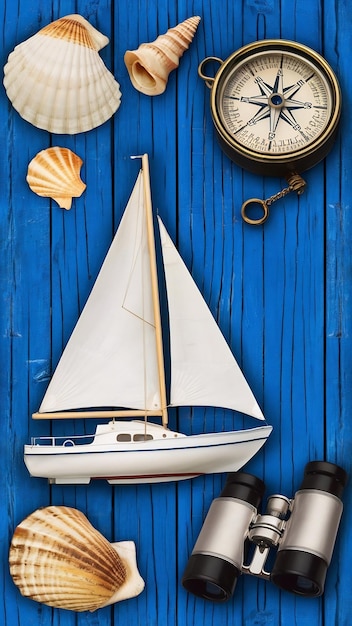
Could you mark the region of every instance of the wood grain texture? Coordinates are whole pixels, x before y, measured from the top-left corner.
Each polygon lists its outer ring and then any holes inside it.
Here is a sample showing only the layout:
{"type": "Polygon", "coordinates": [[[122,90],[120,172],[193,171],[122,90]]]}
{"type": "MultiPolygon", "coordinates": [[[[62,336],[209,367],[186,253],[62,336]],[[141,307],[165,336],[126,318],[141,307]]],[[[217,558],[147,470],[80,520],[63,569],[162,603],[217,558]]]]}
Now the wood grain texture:
{"type": "MultiPolygon", "coordinates": [[[[90,291],[128,199],[140,165],[129,156],[149,152],[154,203],[232,349],[274,431],[263,450],[245,468],[265,480],[268,494],[278,492],[292,496],[300,483],[306,461],[325,458],[351,471],[352,349],[352,277],[351,256],[352,234],[350,179],[352,151],[349,133],[349,55],[352,17],[348,1],[294,0],[118,0],[1,0],[0,9],[2,67],[13,47],[51,21],[71,13],[80,13],[111,40],[100,54],[121,85],[122,105],[112,119],[99,128],[77,136],[48,135],[22,120],[12,107],[3,88],[0,92],[0,182],[0,280],[1,286],[0,329],[2,435],[0,442],[1,545],[1,575],[0,626],[112,626],[119,624],[157,626],[349,626],[352,609],[350,578],[352,504],[350,485],[344,496],[345,509],[323,597],[312,601],[279,591],[274,585],[242,576],[231,601],[219,605],[197,599],[180,587],[182,573],[213,498],[219,495],[226,476],[207,476],[177,484],[112,487],[102,481],[86,486],[48,486],[44,480],[30,479],[23,463],[23,446],[33,435],[92,432],[92,423],[31,421],[30,414],[37,410],[51,374],[90,291]],[[310,46],[325,56],[339,77],[343,98],[343,115],[336,144],[326,160],[304,175],[309,186],[300,198],[291,194],[273,206],[266,226],[254,229],[241,221],[240,207],[248,196],[269,197],[284,181],[253,176],[234,165],[221,151],[214,134],[209,105],[210,92],[197,74],[198,63],[209,54],[224,59],[240,46],[265,37],[292,39],[310,46]],[[147,587],[139,597],[89,615],[53,609],[22,598],[8,574],[8,548],[14,528],[31,510],[52,503],[78,507],[110,541],[129,539],[136,541],[138,565],[147,587]],[[133,89],[123,61],[124,52],[154,38],[193,14],[202,18],[192,45],[170,77],[165,94],[153,99],[133,89]],[[88,188],[67,212],[53,202],[32,193],[25,180],[29,160],[39,151],[53,144],[70,148],[84,160],[81,176],[88,188]]],[[[171,424],[188,433],[254,424],[227,411],[196,408],[171,412],[171,424]]]]}

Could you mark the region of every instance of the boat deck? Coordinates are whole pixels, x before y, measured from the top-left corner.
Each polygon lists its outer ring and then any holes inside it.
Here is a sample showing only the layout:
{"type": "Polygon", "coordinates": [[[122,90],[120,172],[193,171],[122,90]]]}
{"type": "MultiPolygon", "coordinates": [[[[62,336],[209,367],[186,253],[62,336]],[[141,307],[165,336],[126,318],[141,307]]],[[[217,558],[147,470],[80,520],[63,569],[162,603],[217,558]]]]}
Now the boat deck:
{"type": "MultiPolygon", "coordinates": [[[[351,11],[347,1],[321,0],[157,0],[99,0],[4,0],[0,5],[2,67],[15,46],[53,20],[78,11],[111,40],[100,54],[120,83],[122,95],[121,107],[112,119],[99,128],[74,136],[51,135],[26,123],[12,107],[3,88],[0,94],[1,174],[1,290],[0,325],[2,439],[0,460],[2,601],[0,605],[0,626],[112,626],[131,624],[149,626],[346,626],[351,622],[352,493],[349,485],[344,494],[345,509],[323,597],[310,600],[279,591],[273,584],[243,575],[231,600],[219,605],[197,599],[181,587],[182,574],[211,502],[220,494],[226,475],[208,475],[176,483],[113,486],[98,480],[88,485],[49,485],[46,480],[30,478],[23,462],[23,444],[47,433],[54,438],[95,431],[91,422],[56,421],[51,424],[29,417],[38,409],[50,377],[93,284],[136,179],[139,163],[129,155],[149,153],[152,193],[155,206],[224,333],[268,421],[274,429],[266,445],[244,468],[266,481],[266,496],[278,492],[291,498],[300,485],[306,462],[320,458],[340,464],[351,474],[352,426],[352,286],[351,153],[349,99],[351,11]],[[301,42],[322,53],[338,75],[343,96],[343,114],[337,142],[325,161],[304,174],[308,186],[302,195],[290,194],[271,206],[269,220],[262,226],[252,227],[241,220],[241,203],[251,196],[268,198],[286,185],[287,181],[245,173],[223,154],[216,140],[210,112],[210,92],[197,74],[198,64],[209,54],[225,59],[240,46],[262,38],[283,38],[301,42]],[[8,548],[15,526],[35,509],[53,503],[79,508],[102,534],[112,541],[135,540],[140,571],[147,586],[139,597],[88,615],[53,609],[21,597],[8,574],[8,548]],[[198,13],[202,19],[193,42],[169,79],[165,94],[151,99],[132,88],[123,60],[124,52],[154,38],[182,20],[198,13]],[[68,147],[83,159],[82,178],[88,187],[67,212],[49,199],[36,196],[26,184],[27,163],[40,151],[52,145],[68,147]]],[[[261,423],[220,410],[201,409],[170,412],[170,427],[186,434],[257,426],[261,423]]]]}

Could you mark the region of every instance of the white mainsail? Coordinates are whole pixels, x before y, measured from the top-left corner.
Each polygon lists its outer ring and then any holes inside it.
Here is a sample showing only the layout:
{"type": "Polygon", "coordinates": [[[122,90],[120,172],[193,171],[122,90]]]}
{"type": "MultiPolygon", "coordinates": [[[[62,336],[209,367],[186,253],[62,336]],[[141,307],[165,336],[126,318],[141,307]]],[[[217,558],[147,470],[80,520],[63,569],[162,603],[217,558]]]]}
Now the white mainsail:
{"type": "Polygon", "coordinates": [[[160,409],[160,399],[154,318],[147,233],[143,176],[140,172],[118,229],[90,295],[59,362],[38,412],[51,412],[70,409],[113,406],[154,410],[160,409]]]}
{"type": "Polygon", "coordinates": [[[158,218],[160,231],[169,309],[170,327],[171,373],[171,406],[207,406],[222,407],[236,410],[260,419],[265,419],[245,378],[201,294],[167,232],[160,218],[158,218]]]}

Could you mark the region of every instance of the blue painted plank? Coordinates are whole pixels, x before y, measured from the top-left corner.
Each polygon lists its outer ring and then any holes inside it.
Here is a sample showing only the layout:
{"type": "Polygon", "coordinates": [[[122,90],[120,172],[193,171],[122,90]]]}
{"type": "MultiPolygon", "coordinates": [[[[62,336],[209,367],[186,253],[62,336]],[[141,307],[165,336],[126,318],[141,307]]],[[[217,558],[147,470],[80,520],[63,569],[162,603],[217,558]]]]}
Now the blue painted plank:
{"type": "MultiPolygon", "coordinates": [[[[341,130],[337,144],[327,161],[326,178],[326,365],[325,379],[326,399],[326,452],[332,460],[343,465],[351,474],[351,445],[352,439],[350,415],[351,397],[351,298],[351,224],[349,200],[349,173],[351,158],[351,148],[348,140],[349,114],[348,106],[349,86],[348,33],[351,27],[351,16],[346,2],[336,5],[328,1],[324,7],[326,26],[324,37],[324,49],[337,73],[341,85],[343,106],[341,130]]],[[[341,531],[334,553],[325,600],[326,622],[333,625],[348,624],[352,606],[348,583],[352,545],[349,525],[351,506],[351,492],[350,484],[345,497],[345,512],[341,525],[341,531]]]]}
{"type": "MultiPolygon", "coordinates": [[[[0,613],[0,622],[17,624],[32,623],[44,624],[48,611],[33,603],[28,606],[20,601],[8,571],[8,550],[14,527],[35,508],[47,502],[49,495],[49,489],[30,479],[23,464],[22,445],[35,430],[31,428],[30,415],[34,405],[39,400],[43,383],[47,374],[50,345],[42,340],[48,327],[48,318],[42,315],[49,307],[50,282],[49,277],[50,260],[48,241],[50,222],[49,202],[39,207],[26,182],[27,166],[35,151],[48,146],[48,138],[42,131],[33,136],[32,128],[15,113],[2,89],[0,107],[2,155],[1,172],[2,183],[1,200],[1,298],[1,361],[2,365],[1,388],[1,412],[3,419],[1,454],[1,498],[2,502],[1,529],[1,577],[2,599],[0,613]]],[[[0,7],[2,24],[6,25],[2,33],[1,66],[5,64],[8,54],[21,37],[26,38],[38,25],[38,15],[40,4],[43,20],[51,18],[44,4],[40,2],[34,11],[20,13],[17,1],[0,7]]]]}

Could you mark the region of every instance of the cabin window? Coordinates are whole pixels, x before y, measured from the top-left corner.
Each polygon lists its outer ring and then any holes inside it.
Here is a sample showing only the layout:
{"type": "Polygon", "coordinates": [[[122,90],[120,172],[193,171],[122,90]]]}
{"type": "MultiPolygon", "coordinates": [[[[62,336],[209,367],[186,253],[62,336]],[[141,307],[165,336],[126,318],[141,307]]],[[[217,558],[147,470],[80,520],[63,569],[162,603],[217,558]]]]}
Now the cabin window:
{"type": "Polygon", "coordinates": [[[131,441],[131,435],[127,433],[121,433],[117,435],[116,440],[119,442],[126,442],[131,441]]]}
{"type": "Polygon", "coordinates": [[[133,436],[133,440],[136,441],[141,441],[152,440],[153,438],[153,436],[149,434],[136,434],[133,436]]]}

